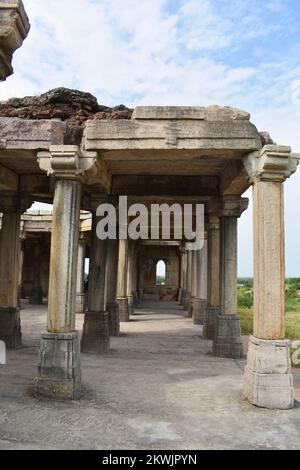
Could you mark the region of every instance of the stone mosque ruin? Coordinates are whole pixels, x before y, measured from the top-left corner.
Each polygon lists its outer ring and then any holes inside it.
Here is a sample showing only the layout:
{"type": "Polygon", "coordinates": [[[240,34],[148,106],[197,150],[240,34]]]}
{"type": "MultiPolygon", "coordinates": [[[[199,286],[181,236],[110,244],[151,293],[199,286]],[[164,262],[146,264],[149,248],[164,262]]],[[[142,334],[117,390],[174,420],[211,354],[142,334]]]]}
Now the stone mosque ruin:
{"type": "MultiPolygon", "coordinates": [[[[251,185],[253,189],[254,235],[254,331],[250,339],[244,379],[244,395],[249,402],[260,407],[286,409],[294,406],[294,394],[289,349],[284,330],[285,269],[284,264],[284,182],[296,171],[299,159],[290,147],[275,144],[267,133],[259,133],[248,113],[234,108],[216,106],[202,107],[179,107],[139,106],[132,110],[122,106],[111,108],[99,105],[96,98],[87,93],[59,88],[39,96],[11,99],[0,104],[0,198],[1,226],[0,249],[0,338],[10,348],[17,348],[22,340],[19,301],[20,296],[37,305],[47,298],[48,304],[47,324],[41,340],[35,383],[36,393],[42,396],[69,399],[79,398],[81,391],[80,353],[104,354],[110,348],[110,336],[119,334],[123,323],[133,318],[135,306],[144,301],[177,301],[197,325],[203,325],[203,338],[210,339],[214,356],[236,359],[243,355],[239,316],[237,312],[237,221],[248,206],[248,200],[241,196],[251,185]],[[127,196],[130,203],[205,204],[205,243],[201,251],[186,250],[186,240],[101,240],[96,237],[97,207],[105,201],[118,206],[119,196],[127,196]],[[34,201],[53,204],[53,213],[26,212],[34,201]],[[166,264],[165,284],[156,284],[156,266],[160,260],[166,264]],[[80,345],[75,325],[76,314],[85,315],[80,345]],[[85,258],[89,258],[88,292],[84,289],[85,258]]],[[[0,76],[2,80],[12,72],[11,63],[12,54],[21,44],[29,30],[29,24],[21,1],[0,1],[0,76]]]]}

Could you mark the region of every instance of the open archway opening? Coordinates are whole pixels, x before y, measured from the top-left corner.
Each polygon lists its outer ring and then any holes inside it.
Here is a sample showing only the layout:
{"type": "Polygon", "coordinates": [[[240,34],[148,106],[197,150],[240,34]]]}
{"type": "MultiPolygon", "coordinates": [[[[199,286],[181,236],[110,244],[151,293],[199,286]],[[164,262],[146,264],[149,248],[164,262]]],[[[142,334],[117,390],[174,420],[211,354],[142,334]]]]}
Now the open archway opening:
{"type": "Polygon", "coordinates": [[[163,260],[159,260],[156,265],[156,284],[159,285],[165,285],[166,283],[166,264],[163,260]]]}

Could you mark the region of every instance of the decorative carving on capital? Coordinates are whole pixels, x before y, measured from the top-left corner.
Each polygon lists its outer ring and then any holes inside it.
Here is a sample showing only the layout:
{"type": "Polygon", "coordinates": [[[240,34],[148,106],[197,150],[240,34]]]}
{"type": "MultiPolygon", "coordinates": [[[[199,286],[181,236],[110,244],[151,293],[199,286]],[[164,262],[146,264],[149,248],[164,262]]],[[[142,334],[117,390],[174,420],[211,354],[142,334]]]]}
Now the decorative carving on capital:
{"type": "Polygon", "coordinates": [[[222,206],[222,216],[225,217],[234,217],[239,218],[246,209],[248,208],[249,202],[248,198],[243,198],[239,196],[233,196],[229,195],[223,197],[222,206]]]}
{"type": "Polygon", "coordinates": [[[296,171],[300,158],[300,154],[293,154],[291,151],[291,147],[275,145],[265,145],[260,152],[255,152],[247,156],[244,160],[244,165],[248,173],[251,182],[253,183],[260,180],[265,181],[284,182],[288,178],[296,171]]]}
{"type": "Polygon", "coordinates": [[[90,177],[97,174],[97,152],[88,152],[82,151],[77,145],[54,145],[50,147],[49,152],[39,152],[37,156],[40,168],[48,174],[46,175],[61,179],[66,179],[77,180],[84,182],[90,177]]]}
{"type": "Polygon", "coordinates": [[[4,80],[14,72],[11,64],[13,54],[22,44],[30,29],[30,24],[21,0],[0,0],[0,12],[1,16],[0,29],[0,80],[4,80]]]}

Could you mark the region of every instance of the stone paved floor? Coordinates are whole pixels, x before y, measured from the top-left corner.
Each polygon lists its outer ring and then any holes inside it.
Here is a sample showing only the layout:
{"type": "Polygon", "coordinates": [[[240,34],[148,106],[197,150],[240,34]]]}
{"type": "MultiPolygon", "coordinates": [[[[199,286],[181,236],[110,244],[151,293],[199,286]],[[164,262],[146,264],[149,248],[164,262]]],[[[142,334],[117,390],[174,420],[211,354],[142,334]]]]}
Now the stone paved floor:
{"type": "MultiPolygon", "coordinates": [[[[111,353],[101,357],[82,354],[82,368],[84,391],[81,401],[68,403],[37,399],[32,394],[32,380],[35,374],[40,333],[44,330],[46,308],[24,306],[22,313],[23,347],[16,351],[9,352],[7,366],[0,366],[0,449],[265,449],[300,449],[300,405],[289,411],[274,411],[255,408],[241,399],[242,373],[245,361],[218,359],[210,355],[211,342],[201,339],[201,327],[193,326],[176,304],[145,304],[129,324],[122,324],[123,335],[119,338],[112,338],[111,353]]],[[[296,397],[300,400],[300,381],[299,370],[295,370],[296,397]]],[[[81,331],[83,316],[77,315],[77,328],[81,331]]]]}

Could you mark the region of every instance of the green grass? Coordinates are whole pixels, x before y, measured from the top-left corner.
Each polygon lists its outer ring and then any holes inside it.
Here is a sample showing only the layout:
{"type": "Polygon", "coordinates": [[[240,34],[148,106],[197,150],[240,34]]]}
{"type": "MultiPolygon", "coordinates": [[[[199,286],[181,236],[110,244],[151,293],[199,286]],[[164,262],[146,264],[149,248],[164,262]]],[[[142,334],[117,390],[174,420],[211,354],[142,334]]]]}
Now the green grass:
{"type": "MultiPolygon", "coordinates": [[[[295,340],[300,339],[300,312],[287,312],[285,318],[286,339],[295,340]]],[[[238,311],[241,321],[241,330],[243,335],[249,335],[253,333],[253,310],[245,308],[239,308],[238,311]]]]}

